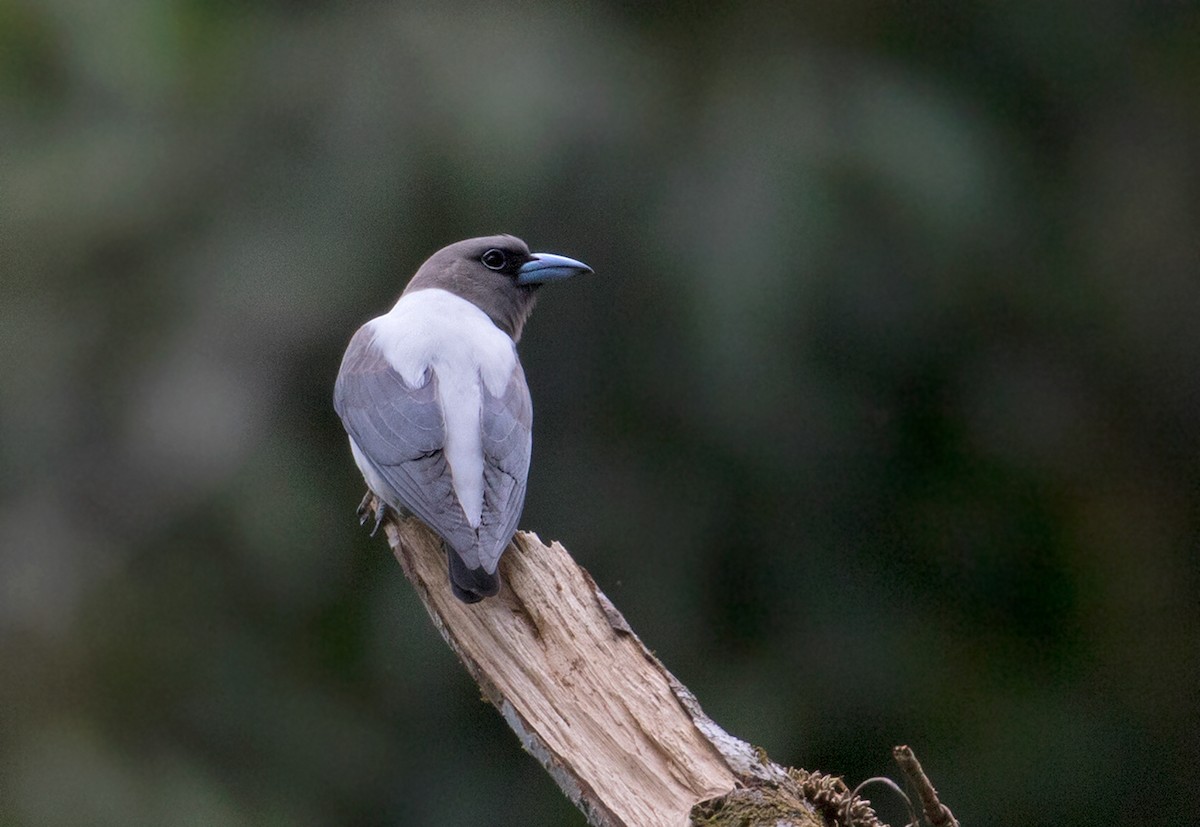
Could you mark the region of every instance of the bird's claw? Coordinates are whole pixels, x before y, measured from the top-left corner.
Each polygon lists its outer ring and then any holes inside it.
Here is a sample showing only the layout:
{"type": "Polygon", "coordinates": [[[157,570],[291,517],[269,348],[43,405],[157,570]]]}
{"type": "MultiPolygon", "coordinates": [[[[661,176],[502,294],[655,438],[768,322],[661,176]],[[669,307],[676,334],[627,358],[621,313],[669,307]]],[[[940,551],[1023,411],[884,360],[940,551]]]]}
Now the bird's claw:
{"type": "Polygon", "coordinates": [[[382,524],[387,515],[388,506],[372,492],[368,490],[356,512],[360,521],[360,525],[366,525],[374,511],[374,523],[369,536],[374,537],[382,524]]]}

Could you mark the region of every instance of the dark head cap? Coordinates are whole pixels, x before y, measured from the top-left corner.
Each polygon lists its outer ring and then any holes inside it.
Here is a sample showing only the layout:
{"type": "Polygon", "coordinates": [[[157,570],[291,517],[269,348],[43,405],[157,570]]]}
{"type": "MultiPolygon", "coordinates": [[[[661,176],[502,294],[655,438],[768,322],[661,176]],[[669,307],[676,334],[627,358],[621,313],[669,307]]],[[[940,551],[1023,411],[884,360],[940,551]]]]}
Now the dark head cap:
{"type": "Polygon", "coordinates": [[[484,311],[497,326],[509,334],[515,341],[519,340],[523,326],[534,306],[536,289],[542,284],[593,271],[586,264],[555,254],[531,253],[525,242],[511,235],[496,235],[461,241],[443,248],[429,258],[419,269],[404,292],[433,288],[443,289],[470,301],[484,311]]]}

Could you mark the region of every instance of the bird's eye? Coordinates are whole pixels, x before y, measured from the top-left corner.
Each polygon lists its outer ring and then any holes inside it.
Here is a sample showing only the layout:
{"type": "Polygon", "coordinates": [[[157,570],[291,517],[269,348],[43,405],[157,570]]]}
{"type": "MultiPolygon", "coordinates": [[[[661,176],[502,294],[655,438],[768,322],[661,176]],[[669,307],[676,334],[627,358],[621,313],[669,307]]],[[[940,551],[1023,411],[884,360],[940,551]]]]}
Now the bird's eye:
{"type": "Polygon", "coordinates": [[[503,251],[498,249],[490,249],[481,256],[481,262],[488,268],[492,270],[500,270],[504,268],[507,262],[507,257],[503,251]]]}

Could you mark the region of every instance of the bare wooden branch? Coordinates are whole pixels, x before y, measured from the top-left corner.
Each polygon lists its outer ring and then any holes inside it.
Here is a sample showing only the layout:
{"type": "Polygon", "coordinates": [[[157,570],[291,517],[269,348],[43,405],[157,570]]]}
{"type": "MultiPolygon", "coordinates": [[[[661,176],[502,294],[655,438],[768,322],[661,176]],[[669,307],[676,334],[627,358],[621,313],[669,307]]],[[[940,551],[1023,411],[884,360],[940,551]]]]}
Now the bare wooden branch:
{"type": "Polygon", "coordinates": [[[902,745],[893,748],[893,756],[905,776],[916,790],[926,817],[932,827],[959,827],[959,823],[949,808],[942,804],[935,789],[925,773],[919,761],[910,747],[902,745]]]}
{"type": "MultiPolygon", "coordinates": [[[[385,523],[389,543],[435,625],[526,748],[541,763],[594,827],[683,827],[687,825],[793,825],[797,827],[827,827],[838,819],[826,800],[811,801],[815,778],[827,787],[826,777],[774,765],[761,751],[728,734],[704,714],[694,696],[649,652],[616,608],[558,542],[547,546],[531,533],[519,532],[501,565],[504,587],[499,595],[473,605],[462,604],[449,590],[442,542],[419,521],[410,519],[385,523]]],[[[838,782],[837,796],[836,801],[844,803],[845,787],[838,782]]]]}
{"type": "Polygon", "coordinates": [[[597,827],[633,825],[684,825],[694,803],[730,791],[739,779],[676,693],[676,683],[641,643],[617,611],[559,545],[545,546],[535,535],[520,533],[502,562],[503,590],[499,596],[468,606],[450,594],[441,542],[415,519],[387,525],[388,536],[400,562],[440,632],[529,751],[597,827]]]}

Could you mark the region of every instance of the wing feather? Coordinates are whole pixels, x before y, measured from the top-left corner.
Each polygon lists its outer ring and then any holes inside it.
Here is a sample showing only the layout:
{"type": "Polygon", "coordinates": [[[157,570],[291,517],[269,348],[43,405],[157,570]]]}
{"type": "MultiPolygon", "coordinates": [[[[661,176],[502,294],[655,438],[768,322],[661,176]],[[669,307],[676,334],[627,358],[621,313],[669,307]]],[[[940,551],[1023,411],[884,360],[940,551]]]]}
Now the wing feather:
{"type": "Polygon", "coordinates": [[[502,394],[494,397],[480,381],[480,424],[484,463],[484,497],[480,524],[476,530],[469,525],[454,489],[450,467],[445,458],[445,423],[438,394],[438,378],[433,368],[426,368],[421,385],[409,386],[373,343],[369,326],[362,327],[351,341],[336,382],[334,406],[350,436],[384,490],[375,492],[391,506],[410,510],[443,537],[471,570],[481,566],[491,574],[516,530],[523,507],[531,452],[532,404],[523,372],[518,361],[502,394]]]}
{"type": "Polygon", "coordinates": [[[532,405],[523,370],[518,362],[502,396],[493,396],[484,388],[483,392],[481,426],[484,455],[484,505],[480,528],[480,562],[488,572],[494,571],[500,557],[515,533],[523,509],[531,452],[532,405]]]}
{"type": "Polygon", "coordinates": [[[335,386],[334,406],[346,430],[384,489],[374,492],[396,509],[406,509],[417,515],[469,562],[476,542],[476,532],[469,526],[453,488],[451,473],[444,455],[445,426],[437,391],[437,376],[430,368],[425,371],[422,384],[410,387],[373,345],[369,327],[363,327],[352,339],[335,386]]]}

